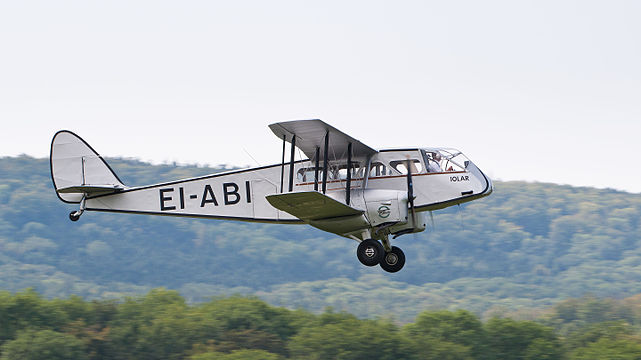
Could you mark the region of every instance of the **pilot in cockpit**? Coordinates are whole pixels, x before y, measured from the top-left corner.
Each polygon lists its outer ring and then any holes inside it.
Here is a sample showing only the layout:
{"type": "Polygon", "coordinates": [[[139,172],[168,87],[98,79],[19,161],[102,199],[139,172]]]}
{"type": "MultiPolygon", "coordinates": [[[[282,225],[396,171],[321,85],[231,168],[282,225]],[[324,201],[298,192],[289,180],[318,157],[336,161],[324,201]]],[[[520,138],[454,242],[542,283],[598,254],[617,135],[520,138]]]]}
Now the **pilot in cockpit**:
{"type": "Polygon", "coordinates": [[[441,157],[440,153],[438,152],[432,152],[431,154],[432,156],[428,160],[427,168],[428,172],[441,172],[443,171],[440,165],[441,157]]]}

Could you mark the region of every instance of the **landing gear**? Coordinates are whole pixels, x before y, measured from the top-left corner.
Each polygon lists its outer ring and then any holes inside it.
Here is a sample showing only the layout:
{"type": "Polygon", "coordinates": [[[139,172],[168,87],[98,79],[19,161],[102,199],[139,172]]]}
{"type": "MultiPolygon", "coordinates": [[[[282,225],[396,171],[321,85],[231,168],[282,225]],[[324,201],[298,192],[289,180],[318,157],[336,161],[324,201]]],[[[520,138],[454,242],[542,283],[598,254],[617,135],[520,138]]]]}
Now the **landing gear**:
{"type": "Polygon", "coordinates": [[[397,272],[402,269],[405,263],[405,256],[402,250],[396,246],[392,246],[390,251],[385,253],[383,259],[380,263],[381,268],[386,271],[392,273],[397,272]]]}
{"type": "Polygon", "coordinates": [[[80,217],[83,213],[86,207],[86,193],[81,200],[80,203],[80,207],[78,211],[74,211],[68,214],[71,221],[75,222],[79,220],[80,217]]]}
{"type": "MultiPolygon", "coordinates": [[[[369,237],[372,235],[368,232],[365,232],[360,236],[366,240],[361,241],[357,248],[357,256],[359,260],[363,265],[370,266],[380,265],[382,269],[388,272],[393,273],[400,271],[404,267],[405,261],[405,256],[402,250],[395,246],[391,246],[388,236],[379,236],[379,240],[375,240],[369,237]]],[[[354,236],[352,236],[355,240],[360,241],[354,236]]]]}
{"type": "Polygon", "coordinates": [[[80,216],[77,211],[74,211],[69,213],[69,219],[74,222],[79,220],[80,216]]]}
{"type": "Polygon", "coordinates": [[[360,243],[357,249],[357,256],[359,260],[363,265],[370,266],[374,266],[382,262],[384,257],[385,252],[382,244],[376,240],[370,239],[366,239],[360,243]]]}

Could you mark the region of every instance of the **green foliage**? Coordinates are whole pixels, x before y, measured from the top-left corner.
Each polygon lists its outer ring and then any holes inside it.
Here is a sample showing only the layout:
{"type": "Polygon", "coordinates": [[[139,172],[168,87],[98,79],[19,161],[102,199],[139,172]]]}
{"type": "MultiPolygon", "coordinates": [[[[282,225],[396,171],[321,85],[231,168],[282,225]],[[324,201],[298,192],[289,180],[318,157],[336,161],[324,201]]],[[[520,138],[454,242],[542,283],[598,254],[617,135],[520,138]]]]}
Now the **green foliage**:
{"type": "Polygon", "coordinates": [[[75,359],[77,360],[88,359],[83,343],[71,335],[65,334],[50,330],[25,330],[18,333],[15,339],[7,342],[2,347],[2,360],[39,360],[43,359],[54,360],[62,360],[75,359]]]}
{"type": "Polygon", "coordinates": [[[564,359],[564,353],[562,348],[560,348],[558,342],[554,341],[549,341],[545,339],[536,338],[529,344],[525,351],[523,355],[523,360],[551,360],[564,359]]]}
{"type": "Polygon", "coordinates": [[[189,358],[191,360],[280,360],[283,358],[281,356],[264,351],[260,350],[235,350],[230,353],[210,352],[194,355],[189,358]]]}
{"type": "MultiPolygon", "coordinates": [[[[331,308],[318,315],[303,311],[272,306],[256,298],[236,296],[216,298],[204,303],[190,305],[175,291],[158,288],[142,296],[125,298],[121,301],[87,301],[75,296],[65,299],[45,300],[32,290],[16,293],[2,292],[0,298],[2,313],[3,344],[0,348],[0,359],[188,359],[195,360],[218,359],[345,359],[425,359],[470,360],[516,359],[533,360],[584,359],[638,359],[641,355],[641,334],[637,328],[622,320],[586,323],[577,326],[564,337],[542,323],[559,322],[554,310],[535,321],[520,321],[510,318],[492,318],[484,323],[473,313],[466,311],[423,311],[414,321],[403,326],[384,319],[362,319],[345,312],[335,312],[331,308]]],[[[586,298],[564,302],[559,308],[575,313],[586,307],[601,308],[606,305],[631,309],[638,308],[641,301],[636,297],[612,305],[611,301],[586,298]]],[[[636,314],[631,320],[638,323],[641,314],[636,314]]]]}
{"type": "Polygon", "coordinates": [[[299,333],[290,339],[289,348],[292,357],[298,359],[318,360],[323,359],[390,359],[408,358],[411,354],[406,342],[400,335],[397,328],[389,322],[368,320],[359,320],[352,316],[345,314],[341,314],[337,316],[328,316],[322,315],[320,321],[312,326],[302,328],[299,333]]]}
{"type": "Polygon", "coordinates": [[[227,298],[219,298],[203,304],[196,306],[196,310],[202,313],[203,321],[220,324],[220,330],[224,332],[234,330],[256,330],[263,331],[275,334],[281,339],[286,339],[295,333],[297,329],[290,325],[292,316],[291,312],[281,308],[273,308],[257,298],[247,298],[236,296],[227,298]]]}
{"type": "Polygon", "coordinates": [[[419,354],[421,359],[456,359],[479,358],[484,352],[485,337],[481,321],[470,312],[459,310],[455,312],[443,311],[421,313],[413,324],[409,324],[403,329],[405,334],[410,340],[415,353],[419,354]]]}
{"type": "Polygon", "coordinates": [[[187,306],[183,298],[175,291],[170,291],[163,289],[154,289],[143,298],[130,298],[120,305],[119,310],[112,321],[107,324],[111,327],[109,335],[114,351],[124,357],[128,355],[141,359],[169,358],[179,358],[182,353],[191,347],[198,330],[194,322],[186,312],[187,306]]]}
{"type": "Polygon", "coordinates": [[[517,321],[507,318],[494,318],[485,323],[485,328],[487,339],[487,356],[491,359],[502,359],[506,360],[527,358],[531,359],[535,359],[539,357],[550,359],[561,359],[563,354],[560,348],[561,344],[553,331],[553,329],[531,321],[517,321]]]}
{"type": "Polygon", "coordinates": [[[588,346],[603,339],[610,340],[616,340],[625,338],[629,335],[633,335],[633,331],[629,324],[622,321],[608,321],[606,322],[594,323],[580,327],[572,333],[570,333],[566,340],[567,347],[572,350],[588,346]]]}
{"type": "Polygon", "coordinates": [[[620,340],[614,340],[604,338],[583,348],[578,349],[570,358],[572,360],[590,360],[597,359],[620,360],[636,360],[641,358],[641,345],[638,341],[620,340]]]}
{"type": "Polygon", "coordinates": [[[578,328],[584,328],[588,325],[598,323],[602,323],[610,321],[620,321],[613,324],[630,323],[637,323],[636,319],[637,315],[634,307],[627,305],[622,302],[611,299],[598,299],[592,296],[588,296],[580,299],[572,299],[561,302],[554,307],[554,311],[549,320],[550,325],[555,326],[561,333],[566,334],[578,328]]]}
{"type": "MultiPolygon", "coordinates": [[[[27,327],[46,327],[54,329],[60,329],[64,323],[68,321],[69,317],[68,309],[65,308],[66,303],[57,301],[48,302],[42,299],[38,293],[31,289],[12,295],[6,291],[0,292],[0,329],[0,344],[15,337],[16,332],[27,327]]],[[[78,298],[71,298],[69,302],[75,301],[78,298]]]]}

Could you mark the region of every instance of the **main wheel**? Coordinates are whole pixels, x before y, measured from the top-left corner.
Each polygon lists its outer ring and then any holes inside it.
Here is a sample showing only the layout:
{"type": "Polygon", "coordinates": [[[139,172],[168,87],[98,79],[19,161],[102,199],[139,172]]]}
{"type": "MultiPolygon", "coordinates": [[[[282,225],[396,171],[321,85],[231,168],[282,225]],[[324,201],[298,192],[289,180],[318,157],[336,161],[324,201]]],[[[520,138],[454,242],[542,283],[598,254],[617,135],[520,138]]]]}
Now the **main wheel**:
{"type": "Polygon", "coordinates": [[[366,239],[360,243],[357,249],[357,256],[359,260],[363,265],[370,266],[374,266],[380,263],[383,259],[384,249],[381,243],[375,240],[371,239],[366,239]]]}
{"type": "Polygon", "coordinates": [[[381,268],[386,271],[393,273],[398,271],[402,269],[405,263],[405,256],[403,252],[399,247],[393,246],[390,252],[386,253],[385,254],[382,261],[380,263],[381,268]]]}
{"type": "Polygon", "coordinates": [[[70,220],[76,222],[74,221],[78,221],[80,217],[78,214],[77,216],[75,211],[71,212],[70,211],[69,216],[70,220]]]}

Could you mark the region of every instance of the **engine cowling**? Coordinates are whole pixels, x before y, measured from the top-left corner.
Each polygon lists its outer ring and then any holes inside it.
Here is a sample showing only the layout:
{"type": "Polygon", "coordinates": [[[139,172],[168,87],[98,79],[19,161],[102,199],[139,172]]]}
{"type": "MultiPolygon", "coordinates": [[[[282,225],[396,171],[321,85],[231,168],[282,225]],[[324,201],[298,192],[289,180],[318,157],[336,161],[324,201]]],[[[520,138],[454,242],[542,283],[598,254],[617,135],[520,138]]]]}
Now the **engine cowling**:
{"type": "Polygon", "coordinates": [[[426,226],[422,212],[416,214],[416,224],[414,224],[410,215],[407,195],[406,191],[375,189],[365,190],[364,195],[368,219],[372,227],[377,228],[384,228],[386,233],[391,234],[400,234],[424,231],[426,226]]]}

